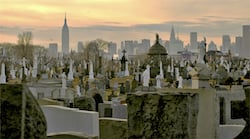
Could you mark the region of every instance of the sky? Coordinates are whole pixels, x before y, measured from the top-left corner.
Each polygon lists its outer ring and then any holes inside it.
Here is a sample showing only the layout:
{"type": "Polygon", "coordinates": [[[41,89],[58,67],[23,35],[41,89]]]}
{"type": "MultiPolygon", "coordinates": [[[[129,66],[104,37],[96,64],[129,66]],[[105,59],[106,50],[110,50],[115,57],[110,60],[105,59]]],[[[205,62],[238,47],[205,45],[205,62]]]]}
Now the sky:
{"type": "Polygon", "coordinates": [[[189,43],[189,32],[198,32],[198,40],[202,40],[205,36],[208,42],[213,41],[217,43],[217,45],[221,45],[221,41],[222,35],[227,34],[231,36],[231,42],[235,41],[235,36],[242,36],[242,25],[250,24],[250,17],[249,10],[250,0],[174,0],[86,0],[4,0],[0,0],[0,42],[6,42],[17,43],[17,34],[30,30],[33,34],[33,44],[39,44],[48,47],[49,43],[58,43],[59,51],[61,48],[61,31],[66,13],[67,20],[70,34],[70,48],[75,49],[79,40],[85,42],[99,38],[108,41],[113,41],[120,45],[120,41],[127,40],[139,40],[146,38],[151,39],[151,45],[155,37],[157,32],[163,40],[169,40],[171,28],[173,25],[179,39],[183,40],[185,45],[189,43]]]}

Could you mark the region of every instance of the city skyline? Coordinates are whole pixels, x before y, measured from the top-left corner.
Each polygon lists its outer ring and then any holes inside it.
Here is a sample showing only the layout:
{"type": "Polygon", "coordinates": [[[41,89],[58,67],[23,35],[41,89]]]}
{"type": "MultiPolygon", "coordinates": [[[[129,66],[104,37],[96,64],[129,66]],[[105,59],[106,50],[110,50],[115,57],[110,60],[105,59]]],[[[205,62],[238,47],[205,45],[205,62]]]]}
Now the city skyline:
{"type": "Polygon", "coordinates": [[[58,43],[59,48],[61,48],[61,29],[63,25],[65,11],[67,14],[70,38],[70,47],[76,49],[78,41],[84,42],[100,38],[109,41],[113,41],[120,45],[120,41],[127,40],[140,40],[145,38],[153,41],[155,33],[159,33],[160,37],[164,40],[169,40],[170,36],[171,27],[174,26],[176,33],[186,46],[189,41],[189,36],[190,32],[198,32],[198,41],[201,41],[203,37],[206,37],[208,42],[214,40],[219,47],[222,43],[222,35],[230,35],[232,42],[235,42],[235,36],[242,36],[242,25],[250,24],[250,17],[248,14],[248,6],[250,2],[245,0],[240,2],[235,0],[221,0],[217,2],[206,0],[199,2],[191,0],[187,0],[179,2],[173,0],[145,1],[119,0],[121,1],[109,0],[102,0],[80,1],[76,0],[70,1],[47,1],[47,0],[31,2],[26,0],[18,0],[14,1],[0,0],[1,5],[0,10],[0,15],[2,20],[0,26],[0,42],[17,42],[17,34],[26,31],[32,31],[34,38],[33,43],[43,45],[48,48],[49,43],[58,43]]]}

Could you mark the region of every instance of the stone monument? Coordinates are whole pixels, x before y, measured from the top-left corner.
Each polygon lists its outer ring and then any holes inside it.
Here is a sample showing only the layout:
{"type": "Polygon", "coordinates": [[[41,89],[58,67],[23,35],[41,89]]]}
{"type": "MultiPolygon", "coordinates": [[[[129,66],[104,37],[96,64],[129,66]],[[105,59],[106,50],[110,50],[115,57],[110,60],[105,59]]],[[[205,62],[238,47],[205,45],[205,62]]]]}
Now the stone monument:
{"type": "Polygon", "coordinates": [[[67,88],[66,79],[66,75],[64,71],[61,76],[62,78],[62,88],[65,89],[67,88]]]}
{"type": "Polygon", "coordinates": [[[37,56],[35,54],[33,64],[32,77],[35,78],[37,77],[37,71],[38,65],[37,56]]]}
{"type": "Polygon", "coordinates": [[[5,84],[6,82],[5,68],[5,64],[3,63],[2,62],[1,69],[0,82],[1,84],[5,84]]]}
{"type": "Polygon", "coordinates": [[[206,48],[206,39],[205,37],[203,41],[201,41],[199,48],[199,54],[198,59],[198,63],[200,63],[204,64],[205,62],[206,48]]]}
{"type": "Polygon", "coordinates": [[[124,76],[129,76],[128,63],[128,61],[126,61],[125,64],[125,69],[124,76]]]}
{"type": "Polygon", "coordinates": [[[147,69],[143,72],[142,76],[143,80],[143,86],[148,87],[149,87],[150,75],[150,67],[151,66],[147,65],[147,69]]]}
{"type": "Polygon", "coordinates": [[[70,63],[70,67],[68,75],[68,80],[73,80],[74,79],[73,76],[73,66],[74,62],[71,58],[70,63]]]}
{"type": "Polygon", "coordinates": [[[90,80],[94,79],[93,65],[93,64],[91,60],[89,63],[89,78],[90,80]]]}

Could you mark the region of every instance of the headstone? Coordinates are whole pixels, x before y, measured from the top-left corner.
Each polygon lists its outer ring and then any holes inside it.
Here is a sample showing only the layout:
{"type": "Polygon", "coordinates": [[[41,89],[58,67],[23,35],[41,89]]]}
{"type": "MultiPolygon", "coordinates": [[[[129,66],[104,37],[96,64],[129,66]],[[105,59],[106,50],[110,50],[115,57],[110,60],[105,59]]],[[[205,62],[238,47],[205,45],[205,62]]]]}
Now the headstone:
{"type": "Polygon", "coordinates": [[[76,91],[78,96],[81,96],[80,86],[78,84],[76,87],[76,91]]]}
{"type": "Polygon", "coordinates": [[[62,78],[62,88],[65,89],[67,88],[66,77],[66,75],[64,71],[61,76],[62,78]]]}
{"type": "Polygon", "coordinates": [[[125,94],[126,93],[124,85],[124,83],[121,83],[120,90],[120,94],[125,94]]]}
{"type": "Polygon", "coordinates": [[[178,81],[178,88],[183,88],[183,80],[182,76],[179,76],[178,81]]]}
{"type": "Polygon", "coordinates": [[[142,76],[143,80],[143,86],[148,87],[149,87],[150,75],[150,67],[151,66],[147,65],[147,69],[143,72],[142,76]]]}
{"type": "Polygon", "coordinates": [[[95,100],[90,96],[83,96],[75,98],[75,107],[79,108],[81,110],[95,111],[95,100]]]}
{"type": "Polygon", "coordinates": [[[161,80],[162,78],[160,74],[159,73],[156,77],[156,88],[161,88],[161,80]]]}
{"type": "Polygon", "coordinates": [[[128,63],[128,61],[126,61],[125,66],[125,71],[124,76],[129,76],[128,63]]]}
{"type": "Polygon", "coordinates": [[[90,81],[92,79],[94,79],[93,65],[92,61],[90,61],[89,66],[90,67],[89,70],[89,77],[90,81]]]}
{"type": "Polygon", "coordinates": [[[175,77],[177,80],[180,74],[179,71],[179,68],[177,66],[175,69],[175,77]]]}
{"type": "Polygon", "coordinates": [[[68,80],[73,80],[74,79],[73,74],[73,66],[74,62],[71,58],[70,63],[70,67],[68,75],[68,80]]]}
{"type": "Polygon", "coordinates": [[[127,105],[123,104],[120,104],[120,102],[118,98],[114,98],[112,101],[112,117],[115,118],[123,119],[127,119],[127,105]]]}
{"type": "Polygon", "coordinates": [[[1,69],[0,82],[0,84],[5,84],[6,82],[5,68],[5,64],[3,63],[2,62],[1,69]]]}
{"type": "Polygon", "coordinates": [[[131,91],[130,82],[127,80],[125,83],[125,88],[127,89],[125,89],[127,93],[131,91]]]}
{"type": "Polygon", "coordinates": [[[38,66],[37,57],[35,54],[33,64],[32,77],[35,78],[37,77],[37,70],[38,66]]]}
{"type": "Polygon", "coordinates": [[[164,77],[164,74],[162,65],[162,61],[160,61],[160,76],[163,80],[164,77]]]}
{"type": "Polygon", "coordinates": [[[11,78],[12,79],[16,79],[16,75],[14,74],[16,74],[16,70],[14,70],[14,65],[12,63],[10,72],[11,78]]]}
{"type": "Polygon", "coordinates": [[[103,103],[103,99],[101,95],[99,93],[95,93],[93,96],[93,97],[95,101],[95,110],[97,111],[100,109],[98,107],[99,103],[103,103]]]}

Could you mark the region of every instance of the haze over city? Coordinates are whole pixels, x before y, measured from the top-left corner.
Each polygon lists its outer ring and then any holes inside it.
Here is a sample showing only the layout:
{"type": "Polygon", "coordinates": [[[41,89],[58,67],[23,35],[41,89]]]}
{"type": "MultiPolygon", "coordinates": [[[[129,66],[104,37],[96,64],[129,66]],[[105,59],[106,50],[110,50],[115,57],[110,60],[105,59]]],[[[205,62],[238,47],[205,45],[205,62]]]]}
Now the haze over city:
{"type": "Polygon", "coordinates": [[[167,0],[150,1],[150,0],[101,0],[74,0],[68,1],[52,0],[54,1],[44,0],[31,1],[25,0],[0,0],[1,5],[0,10],[1,23],[0,26],[0,42],[8,42],[17,43],[17,34],[26,31],[32,31],[34,36],[33,43],[48,47],[48,44],[53,42],[58,43],[61,48],[61,29],[63,25],[65,14],[66,13],[70,36],[70,47],[75,50],[78,41],[87,41],[99,38],[109,41],[113,41],[120,45],[120,41],[127,40],[140,40],[146,38],[154,40],[155,33],[159,33],[162,40],[169,40],[171,28],[173,26],[180,39],[183,40],[185,45],[189,42],[189,33],[193,31],[198,32],[198,40],[202,40],[203,37],[206,37],[208,42],[212,41],[216,42],[217,46],[221,46],[222,35],[226,34],[230,35],[233,42],[235,36],[241,36],[242,32],[242,25],[250,23],[249,10],[250,1],[246,0],[239,1],[235,0],[223,0],[217,1],[205,0],[201,1],[187,0],[183,1],[167,0]]]}

